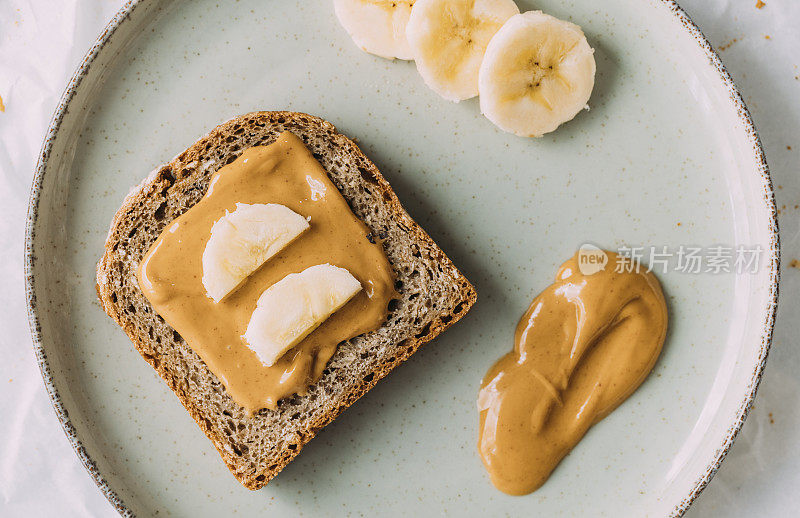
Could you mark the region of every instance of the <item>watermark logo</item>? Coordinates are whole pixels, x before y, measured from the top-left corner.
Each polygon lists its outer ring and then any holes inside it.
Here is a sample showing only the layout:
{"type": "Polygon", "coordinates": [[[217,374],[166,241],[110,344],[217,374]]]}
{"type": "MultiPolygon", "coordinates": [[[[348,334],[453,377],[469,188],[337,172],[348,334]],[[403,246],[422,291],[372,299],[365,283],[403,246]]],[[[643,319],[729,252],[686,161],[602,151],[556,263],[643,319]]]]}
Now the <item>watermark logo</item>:
{"type": "Polygon", "coordinates": [[[705,247],[680,245],[672,248],[665,246],[621,246],[616,250],[617,256],[615,271],[619,273],[645,271],[665,274],[670,271],[686,274],[723,274],[727,273],[748,274],[756,274],[760,267],[763,249],[759,245],[749,246],[742,245],[734,246],[716,245],[705,247]]]}
{"type": "Polygon", "coordinates": [[[589,276],[604,270],[609,260],[608,255],[601,249],[591,244],[584,244],[579,248],[578,255],[578,267],[582,275],[589,276]]]}

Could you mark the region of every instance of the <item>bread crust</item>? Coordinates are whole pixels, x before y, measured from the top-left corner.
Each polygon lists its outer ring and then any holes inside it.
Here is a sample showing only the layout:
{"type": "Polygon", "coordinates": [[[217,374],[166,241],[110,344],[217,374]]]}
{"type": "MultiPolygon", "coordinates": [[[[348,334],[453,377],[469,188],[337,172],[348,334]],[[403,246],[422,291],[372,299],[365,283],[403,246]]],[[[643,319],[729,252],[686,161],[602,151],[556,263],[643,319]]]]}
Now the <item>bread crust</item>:
{"type": "MultiPolygon", "coordinates": [[[[433,339],[464,316],[478,298],[475,289],[431,238],[406,212],[390,186],[373,163],[366,157],[352,140],[337,132],[333,124],[316,117],[298,112],[276,111],[250,113],[230,120],[218,126],[168,163],[155,170],[127,196],[112,220],[103,255],[97,266],[97,293],[103,309],[125,332],[144,359],[157,371],[216,448],[232,474],[248,489],[255,490],[264,486],[290,462],[316,433],[367,392],[381,379],[415,352],[423,344],[433,339]],[[171,186],[193,180],[198,174],[210,176],[213,167],[218,168],[225,164],[213,164],[205,169],[201,166],[189,169],[186,164],[202,164],[206,152],[243,129],[256,131],[265,127],[272,131],[283,129],[299,133],[310,132],[330,138],[333,149],[359,164],[359,172],[369,189],[377,190],[396,223],[410,234],[410,239],[424,249],[438,263],[439,271],[452,276],[453,287],[458,296],[449,302],[448,310],[434,315],[421,331],[408,336],[395,346],[398,353],[381,362],[366,376],[339,395],[336,401],[321,415],[305,424],[290,447],[274,452],[276,456],[255,470],[243,466],[241,457],[232,446],[229,437],[212,428],[212,422],[190,395],[183,377],[155,354],[153,344],[125,311],[127,301],[117,296],[111,277],[122,275],[111,270],[120,265],[119,253],[135,256],[131,264],[137,264],[146,250],[124,250],[126,233],[131,233],[131,215],[158,192],[169,198],[171,186]]],[[[365,221],[376,236],[380,232],[365,221]]],[[[179,347],[177,342],[168,346],[179,347]]]]}

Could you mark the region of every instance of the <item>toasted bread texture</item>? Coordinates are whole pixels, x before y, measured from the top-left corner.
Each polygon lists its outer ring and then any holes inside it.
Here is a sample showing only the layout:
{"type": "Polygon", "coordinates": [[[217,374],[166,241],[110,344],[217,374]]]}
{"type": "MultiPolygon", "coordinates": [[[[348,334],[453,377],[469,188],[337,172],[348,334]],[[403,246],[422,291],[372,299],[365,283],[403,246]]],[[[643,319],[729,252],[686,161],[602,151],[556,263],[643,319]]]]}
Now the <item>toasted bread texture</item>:
{"type": "Polygon", "coordinates": [[[146,361],[158,372],[211,441],[234,476],[248,489],[260,489],[287,465],[314,435],[424,344],[463,317],[477,299],[474,288],[436,244],[406,213],[388,183],[352,140],[337,132],[332,124],[314,116],[292,112],[255,112],[232,119],[208,133],[176,158],[152,172],[126,199],[111,223],[103,255],[97,266],[97,291],[104,311],[120,325],[146,361]],[[394,271],[399,299],[392,301],[387,321],[378,329],[341,343],[318,381],[310,386],[308,393],[280,400],[277,410],[262,409],[252,418],[231,398],[223,385],[184,340],[156,313],[137,285],[136,272],[139,262],[167,224],[196,204],[206,192],[212,174],[238,157],[248,147],[271,144],[282,131],[290,131],[301,138],[327,172],[357,216],[369,227],[373,239],[381,243],[394,271]]]}

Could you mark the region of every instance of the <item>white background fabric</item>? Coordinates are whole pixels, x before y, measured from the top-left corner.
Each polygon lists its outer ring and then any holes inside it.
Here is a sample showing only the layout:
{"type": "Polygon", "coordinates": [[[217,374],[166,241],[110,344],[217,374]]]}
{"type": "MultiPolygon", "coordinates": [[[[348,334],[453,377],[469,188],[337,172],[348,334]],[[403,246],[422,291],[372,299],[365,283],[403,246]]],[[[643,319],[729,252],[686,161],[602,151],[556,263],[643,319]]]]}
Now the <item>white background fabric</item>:
{"type": "MultiPolygon", "coordinates": [[[[59,516],[64,517],[115,516],[114,511],[81,466],[59,426],[44,389],[31,346],[24,299],[23,270],[23,240],[29,189],[36,159],[48,124],[68,79],[104,25],[122,5],[124,0],[0,0],[0,94],[7,108],[0,116],[0,417],[0,515],[7,517],[59,516]]],[[[756,8],[756,0],[685,0],[681,3],[715,46],[743,93],[765,145],[781,212],[782,270],[781,297],[773,347],[755,407],[725,464],[687,516],[797,516],[800,508],[800,380],[800,351],[797,346],[800,312],[800,269],[788,266],[793,259],[800,259],[800,146],[800,0],[767,0],[763,8],[756,8]]]]}

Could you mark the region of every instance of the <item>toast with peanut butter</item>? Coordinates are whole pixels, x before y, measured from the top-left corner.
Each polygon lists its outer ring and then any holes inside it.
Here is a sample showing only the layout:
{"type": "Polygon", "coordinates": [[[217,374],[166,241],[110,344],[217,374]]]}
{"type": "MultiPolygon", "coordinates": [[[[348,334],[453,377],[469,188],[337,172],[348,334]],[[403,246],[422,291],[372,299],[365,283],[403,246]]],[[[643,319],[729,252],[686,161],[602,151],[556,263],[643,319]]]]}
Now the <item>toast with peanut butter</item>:
{"type": "MultiPolygon", "coordinates": [[[[97,266],[97,290],[103,309],[120,325],[144,359],[158,372],[215,446],[231,472],[248,489],[259,489],[281,471],[314,435],[418,349],[464,316],[477,298],[474,288],[426,233],[407,214],[386,180],[352,140],[337,132],[333,125],[312,115],[290,112],[257,112],[237,117],[215,128],[167,164],[158,168],[128,195],[111,223],[104,254],[97,266]],[[358,221],[351,225],[364,247],[356,256],[378,253],[392,271],[385,278],[391,280],[386,310],[381,307],[378,327],[350,327],[359,334],[333,345],[328,354],[310,360],[314,372],[303,389],[258,407],[246,408],[226,388],[231,380],[215,375],[217,364],[192,342],[194,337],[169,325],[173,317],[158,313],[142,286],[141,269],[166,228],[175,229],[188,212],[209,196],[209,182],[217,182],[220,169],[248,161],[248,153],[293,139],[305,146],[326,178],[308,180],[311,187],[330,181],[358,221]]],[[[314,263],[326,256],[290,243],[275,259],[270,259],[253,274],[266,283],[278,279],[263,276],[285,274],[271,267],[271,260],[291,272],[309,266],[285,262],[293,255],[315,255],[314,263]]],[[[340,337],[325,328],[324,323],[278,361],[302,357],[302,346],[316,337],[340,337]]],[[[345,321],[361,314],[357,295],[330,318],[345,321]]],[[[241,292],[256,289],[246,286],[218,301],[204,301],[193,309],[191,315],[213,305],[235,304],[241,292]]],[[[361,282],[371,299],[373,282],[361,282]]],[[[312,229],[321,216],[308,216],[312,229]]],[[[192,251],[186,262],[199,260],[192,251]]],[[[249,360],[227,362],[237,366],[249,360]]],[[[223,311],[213,318],[228,318],[223,311]]],[[[254,363],[253,374],[263,367],[254,363]]],[[[343,327],[335,322],[330,329],[343,327]]]]}

